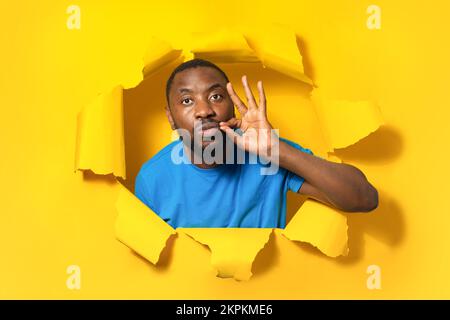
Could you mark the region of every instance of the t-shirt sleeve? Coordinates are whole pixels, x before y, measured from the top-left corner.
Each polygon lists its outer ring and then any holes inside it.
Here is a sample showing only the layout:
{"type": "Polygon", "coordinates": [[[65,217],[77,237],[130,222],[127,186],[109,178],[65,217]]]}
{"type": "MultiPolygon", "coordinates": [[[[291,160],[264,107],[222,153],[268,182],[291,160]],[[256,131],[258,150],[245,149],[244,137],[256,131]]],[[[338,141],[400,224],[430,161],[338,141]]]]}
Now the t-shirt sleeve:
{"type": "MultiPolygon", "coordinates": [[[[304,181],[304,178],[295,174],[292,172],[287,170],[287,185],[288,189],[296,193],[298,192],[304,181]]],[[[280,140],[284,142],[297,149],[309,154],[313,155],[313,153],[310,149],[306,148],[303,147],[296,143],[286,139],[280,137],[280,140]]]]}

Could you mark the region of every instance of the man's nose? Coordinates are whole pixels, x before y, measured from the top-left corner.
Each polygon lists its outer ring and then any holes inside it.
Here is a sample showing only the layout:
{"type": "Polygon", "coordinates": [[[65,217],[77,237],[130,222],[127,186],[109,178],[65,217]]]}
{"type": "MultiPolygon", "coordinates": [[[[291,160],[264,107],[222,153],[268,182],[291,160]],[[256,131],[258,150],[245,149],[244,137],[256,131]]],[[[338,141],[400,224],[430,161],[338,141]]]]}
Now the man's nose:
{"type": "Polygon", "coordinates": [[[198,118],[205,118],[210,117],[215,115],[215,111],[212,108],[208,102],[204,101],[200,101],[196,103],[195,110],[195,117],[198,118]]]}

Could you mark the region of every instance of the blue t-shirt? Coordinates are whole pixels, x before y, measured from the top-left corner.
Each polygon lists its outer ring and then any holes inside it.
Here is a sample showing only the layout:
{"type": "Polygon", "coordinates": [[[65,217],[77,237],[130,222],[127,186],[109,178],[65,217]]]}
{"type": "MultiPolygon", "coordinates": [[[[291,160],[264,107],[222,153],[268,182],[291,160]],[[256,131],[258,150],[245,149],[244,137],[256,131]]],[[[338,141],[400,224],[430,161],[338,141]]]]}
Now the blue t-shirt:
{"type": "MultiPolygon", "coordinates": [[[[260,163],[249,163],[247,152],[244,164],[222,164],[210,169],[202,169],[189,162],[177,164],[173,162],[171,157],[172,149],[178,146],[182,157],[186,157],[180,140],[171,143],[166,146],[142,166],[136,178],[135,189],[135,195],[153,211],[174,228],[180,227],[253,228],[284,228],[286,223],[286,194],[288,190],[298,192],[305,179],[287,170],[280,167],[276,174],[270,175],[261,174],[261,168],[271,166],[260,163]]],[[[286,139],[279,139],[306,153],[313,154],[312,151],[286,139]]]]}

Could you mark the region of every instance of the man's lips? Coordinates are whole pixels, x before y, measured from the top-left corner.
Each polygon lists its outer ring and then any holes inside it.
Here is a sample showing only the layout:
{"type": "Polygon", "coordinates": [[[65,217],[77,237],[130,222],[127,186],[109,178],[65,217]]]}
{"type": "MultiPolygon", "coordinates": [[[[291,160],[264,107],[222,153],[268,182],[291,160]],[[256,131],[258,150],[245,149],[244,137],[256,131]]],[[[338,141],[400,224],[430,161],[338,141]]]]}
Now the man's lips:
{"type": "Polygon", "coordinates": [[[214,128],[218,128],[218,126],[219,128],[218,123],[214,122],[215,123],[210,123],[204,124],[201,128],[203,131],[208,130],[214,128]]]}
{"type": "Polygon", "coordinates": [[[196,131],[203,135],[204,136],[209,136],[213,135],[219,130],[219,126],[217,122],[207,122],[196,127],[196,131]]]}

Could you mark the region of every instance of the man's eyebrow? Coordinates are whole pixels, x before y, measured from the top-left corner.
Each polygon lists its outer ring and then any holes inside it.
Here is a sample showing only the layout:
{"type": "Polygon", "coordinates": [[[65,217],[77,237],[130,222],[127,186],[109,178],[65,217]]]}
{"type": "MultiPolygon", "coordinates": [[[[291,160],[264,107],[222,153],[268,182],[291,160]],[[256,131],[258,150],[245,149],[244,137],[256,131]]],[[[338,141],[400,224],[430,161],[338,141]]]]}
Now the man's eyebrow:
{"type": "Polygon", "coordinates": [[[179,88],[178,92],[180,93],[187,92],[191,92],[193,91],[187,88],[179,88]]]}
{"type": "Polygon", "coordinates": [[[222,88],[222,85],[220,83],[217,83],[213,84],[213,85],[209,87],[207,91],[209,91],[213,89],[218,87],[222,88]]]}
{"type": "MultiPolygon", "coordinates": [[[[212,85],[205,91],[209,91],[213,89],[218,87],[222,87],[223,86],[219,83],[216,83],[212,85]]],[[[192,92],[192,90],[188,88],[179,88],[178,92],[180,93],[187,92],[192,92]]]]}

